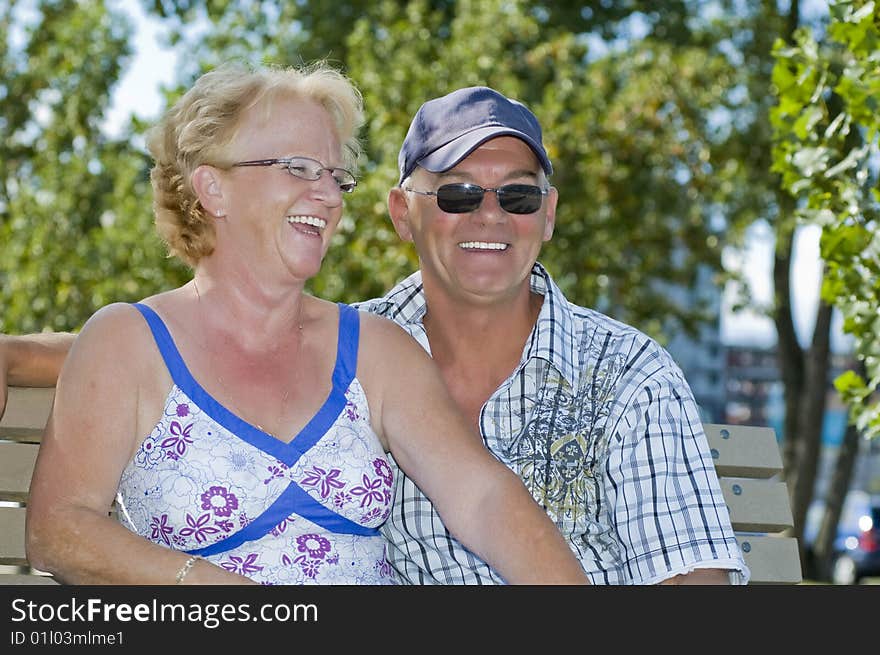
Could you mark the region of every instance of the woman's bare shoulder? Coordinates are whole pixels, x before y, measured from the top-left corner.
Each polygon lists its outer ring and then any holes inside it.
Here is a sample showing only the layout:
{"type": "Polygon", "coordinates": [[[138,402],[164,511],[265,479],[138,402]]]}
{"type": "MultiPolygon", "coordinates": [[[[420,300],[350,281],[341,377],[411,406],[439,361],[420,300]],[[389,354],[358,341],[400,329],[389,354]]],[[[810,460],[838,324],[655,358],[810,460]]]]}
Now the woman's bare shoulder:
{"type": "Polygon", "coordinates": [[[138,360],[138,354],[144,351],[144,347],[152,342],[151,332],[145,320],[133,305],[119,302],[107,305],[96,311],[86,322],[76,337],[70,352],[70,356],[85,355],[90,358],[94,357],[98,362],[118,357],[131,364],[138,360]]]}
{"type": "MultiPolygon", "coordinates": [[[[413,337],[402,327],[390,319],[380,316],[360,311],[362,339],[362,347],[368,351],[383,357],[390,354],[400,358],[414,358],[418,359],[427,358],[427,354],[413,337]]],[[[396,360],[386,360],[386,362],[396,360]]]]}

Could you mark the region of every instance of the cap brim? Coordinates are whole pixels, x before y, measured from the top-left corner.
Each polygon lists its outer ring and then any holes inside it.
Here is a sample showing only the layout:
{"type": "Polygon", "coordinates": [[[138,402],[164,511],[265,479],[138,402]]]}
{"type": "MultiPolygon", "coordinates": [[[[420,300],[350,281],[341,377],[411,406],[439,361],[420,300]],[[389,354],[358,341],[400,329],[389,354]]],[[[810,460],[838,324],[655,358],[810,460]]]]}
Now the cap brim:
{"type": "Polygon", "coordinates": [[[552,166],[543,148],[527,135],[517,130],[500,126],[489,126],[474,130],[450,142],[418,161],[417,165],[431,172],[437,173],[444,172],[455,166],[478,147],[490,139],[501,136],[513,136],[522,140],[528,144],[535,154],[547,176],[552,173],[552,166]]]}

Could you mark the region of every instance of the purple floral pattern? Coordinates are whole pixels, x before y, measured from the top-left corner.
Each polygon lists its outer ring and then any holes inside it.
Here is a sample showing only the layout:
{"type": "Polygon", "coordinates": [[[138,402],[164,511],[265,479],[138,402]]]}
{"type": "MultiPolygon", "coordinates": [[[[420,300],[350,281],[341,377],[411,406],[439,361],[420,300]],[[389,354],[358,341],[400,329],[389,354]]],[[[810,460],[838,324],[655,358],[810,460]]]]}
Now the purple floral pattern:
{"type": "MultiPolygon", "coordinates": [[[[176,387],[172,388],[162,417],[123,472],[118,493],[121,509],[118,519],[130,529],[159,544],[182,551],[193,551],[222,542],[261,518],[290,484],[295,484],[328,509],[362,526],[377,528],[387,519],[391,504],[392,472],[380,443],[370,428],[369,413],[362,387],[355,381],[346,393],[346,404],[328,432],[289,465],[229,431],[176,387]]],[[[261,536],[205,557],[230,572],[247,576],[262,584],[393,584],[396,576],[385,558],[384,537],[335,533],[295,513],[270,528],[261,536]]]]}
{"type": "Polygon", "coordinates": [[[248,577],[263,570],[263,566],[256,566],[256,562],[259,556],[257,553],[250,553],[244,557],[232,555],[225,561],[221,563],[222,568],[235,573],[248,577]]]}
{"type": "Polygon", "coordinates": [[[307,552],[309,556],[315,559],[324,559],[326,553],[330,551],[331,545],[328,539],[318,534],[311,533],[298,536],[296,540],[298,552],[307,552]]]}
{"type": "Polygon", "coordinates": [[[384,501],[385,496],[382,488],[383,482],[382,477],[378,478],[370,479],[365,473],[362,477],[362,486],[355,486],[350,490],[353,495],[361,497],[360,507],[369,506],[374,500],[380,502],[384,501]]]}
{"type": "Polygon", "coordinates": [[[178,421],[172,421],[169,428],[170,436],[162,441],[161,447],[169,450],[169,455],[173,454],[179,457],[184,455],[188,445],[193,443],[191,432],[194,424],[190,423],[183,427],[178,421]]]}
{"type": "Polygon", "coordinates": [[[293,525],[296,519],[292,516],[282,520],[282,521],[272,529],[271,534],[274,536],[280,536],[284,534],[288,527],[293,525]]]}
{"type": "Polygon", "coordinates": [[[313,466],[306,476],[299,481],[302,486],[316,486],[320,485],[320,495],[322,499],[327,497],[330,493],[331,489],[341,489],[345,487],[345,482],[338,479],[342,472],[340,469],[334,468],[328,471],[318,466],[313,466]]]}
{"type": "Polygon", "coordinates": [[[179,534],[185,538],[191,535],[195,536],[197,542],[200,543],[207,541],[209,535],[219,533],[218,529],[208,524],[211,517],[211,513],[205,513],[198,517],[188,514],[186,516],[187,527],[180,530],[179,534]]]}
{"type": "Polygon", "coordinates": [[[342,508],[353,500],[351,494],[344,492],[339,492],[334,494],[333,503],[334,508],[342,508]]]}
{"type": "Polygon", "coordinates": [[[135,463],[146,468],[154,465],[161,461],[165,456],[165,451],[159,445],[156,438],[152,434],[144,439],[135,456],[135,463]]]}
{"type": "Polygon", "coordinates": [[[201,508],[205,510],[212,510],[218,517],[227,517],[231,516],[233,510],[238,509],[238,501],[235,495],[227,491],[226,487],[212,486],[206,492],[201,495],[201,508]]]}
{"type": "Polygon", "coordinates": [[[270,478],[264,479],[263,484],[267,485],[271,482],[276,479],[284,478],[288,467],[283,463],[276,460],[273,464],[267,467],[268,472],[270,473],[270,478]]]}
{"type": "Polygon", "coordinates": [[[345,407],[344,412],[347,419],[352,422],[357,421],[360,417],[356,405],[349,399],[345,407]]]}
{"type": "Polygon", "coordinates": [[[322,565],[322,561],[318,559],[313,559],[309,558],[302,554],[293,561],[300,566],[305,576],[312,579],[316,578],[322,565]]]}
{"type": "Polygon", "coordinates": [[[376,474],[380,476],[387,487],[391,487],[393,483],[393,474],[387,461],[383,458],[376,458],[373,462],[373,467],[376,474]]]}
{"type": "Polygon", "coordinates": [[[171,545],[171,536],[173,533],[173,528],[167,524],[168,518],[168,514],[162,514],[162,517],[152,517],[150,528],[151,528],[151,533],[150,537],[154,542],[162,541],[167,545],[171,545]]]}

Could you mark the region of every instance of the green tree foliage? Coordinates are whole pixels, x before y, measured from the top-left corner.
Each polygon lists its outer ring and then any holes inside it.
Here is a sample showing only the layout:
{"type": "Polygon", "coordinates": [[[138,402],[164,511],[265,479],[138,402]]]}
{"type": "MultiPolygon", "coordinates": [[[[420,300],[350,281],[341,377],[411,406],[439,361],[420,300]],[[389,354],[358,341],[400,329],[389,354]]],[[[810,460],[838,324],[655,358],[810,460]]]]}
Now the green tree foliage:
{"type": "Polygon", "coordinates": [[[186,44],[193,77],[203,68],[229,57],[289,64],[321,57],[340,62],[364,92],[368,118],[361,185],[350,200],[337,243],[346,247],[331,249],[321,274],[311,284],[317,294],[348,301],[378,295],[418,265],[413,249],[399,241],[386,214],[387,189],[396,182],[396,155],[410,119],[422,101],[464,85],[488,84],[529,104],[541,118],[557,172],[552,179],[561,196],[557,233],[541,257],[574,300],[606,311],[661,338],[676,329],[695,330],[698,323],[712,317],[705,306],[679,303],[669,285],[693,286],[701,268],[722,275],[720,256],[724,244],[738,241],[742,225],[760,213],[753,187],[739,184],[750,170],[729,154],[751,123],[743,106],[753,101],[741,91],[747,79],[724,48],[737,24],[699,15],[702,3],[622,2],[607,8],[521,1],[425,0],[333,3],[257,3],[235,0],[200,3],[169,0],[148,5],[177,25],[173,36],[186,44]],[[212,27],[196,39],[185,29],[195,20],[212,27]]]}
{"type": "Polygon", "coordinates": [[[125,140],[115,143],[102,134],[101,127],[112,89],[129,57],[130,28],[123,16],[108,11],[103,2],[82,3],[58,0],[19,4],[0,1],[0,42],[3,73],[0,79],[0,238],[4,248],[0,263],[0,329],[7,332],[26,332],[49,328],[59,330],[78,328],[97,307],[115,300],[133,299],[169,284],[167,266],[163,267],[163,249],[153,233],[148,188],[148,160],[125,140]]]}
{"type": "Polygon", "coordinates": [[[842,310],[845,331],[855,336],[856,352],[865,365],[865,377],[850,371],[839,377],[835,384],[850,404],[856,425],[866,436],[880,435],[880,402],[869,400],[880,382],[880,239],[878,235],[878,167],[880,119],[880,9],[876,2],[863,0],[836,0],[830,4],[832,20],[825,35],[817,38],[809,29],[797,32],[795,46],[779,43],[774,53],[777,59],[773,80],[778,90],[779,103],[772,113],[775,131],[774,168],[782,174],[784,184],[797,201],[799,219],[821,225],[821,254],[827,268],[822,297],[842,310]]]}
{"type": "MultiPolygon", "coordinates": [[[[752,125],[747,80],[729,51],[733,31],[741,28],[728,12],[701,17],[702,3],[621,2],[610,8],[494,0],[308,3],[160,0],[143,6],[167,22],[169,43],[188,53],[181,61],[180,88],[169,92],[169,101],[205,69],[228,58],[291,64],[325,57],[342,65],[364,91],[368,117],[361,185],[349,202],[337,243],[311,290],[326,297],[350,301],[380,294],[418,265],[413,250],[397,238],[385,212],[386,191],[396,180],[396,154],[410,118],[421,101],[466,84],[489,84],[530,104],[543,121],[561,195],[557,234],[541,256],[573,299],[633,323],[660,338],[711,317],[706,307],[679,303],[669,285],[692,287],[701,268],[721,275],[720,249],[738,239],[742,225],[761,213],[760,184],[742,184],[753,172],[736,154],[752,125]]],[[[10,133],[17,135],[19,154],[2,159],[21,164],[3,170],[15,191],[4,206],[2,225],[7,245],[3,265],[6,331],[75,328],[101,303],[139,297],[180,281],[187,273],[163,257],[149,217],[148,160],[132,138],[114,143],[98,130],[109,96],[127,58],[125,21],[100,3],[42,2],[28,24],[28,44],[8,60],[10,86],[36,84],[27,102],[18,89],[7,94],[10,133]],[[50,120],[37,124],[33,111],[77,105],[80,113],[50,111],[50,120]],[[52,136],[64,132],[72,147],[52,136]]]]}

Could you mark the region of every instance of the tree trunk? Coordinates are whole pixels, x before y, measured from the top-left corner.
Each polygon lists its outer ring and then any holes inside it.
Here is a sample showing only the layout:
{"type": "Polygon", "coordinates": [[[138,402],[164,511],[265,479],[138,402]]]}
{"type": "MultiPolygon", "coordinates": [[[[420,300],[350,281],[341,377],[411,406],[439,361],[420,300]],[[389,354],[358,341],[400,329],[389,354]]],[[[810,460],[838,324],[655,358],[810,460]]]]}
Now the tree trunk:
{"type": "MultiPolygon", "coordinates": [[[[787,193],[781,190],[777,194],[779,213],[775,221],[776,242],[773,266],[774,301],[773,316],[777,334],[777,352],[780,374],[783,383],[784,419],[782,431],[783,447],[783,476],[788,485],[790,495],[794,493],[797,473],[798,440],[800,435],[798,420],[804,377],[804,353],[798,342],[793,320],[791,300],[791,268],[796,221],[793,217],[795,208],[794,199],[787,193]]],[[[800,23],[799,0],[792,0],[789,4],[784,30],[780,36],[789,44],[794,44],[794,34],[800,23]]],[[[771,0],[766,0],[765,11],[772,12],[776,4],[771,0]]]]}
{"type": "MultiPolygon", "coordinates": [[[[849,423],[840,446],[832,476],[826,496],[825,509],[814,543],[814,564],[818,579],[825,581],[830,580],[831,567],[833,563],[833,546],[836,536],[844,502],[852,481],[852,476],[859,451],[861,434],[855,424],[849,423]]],[[[855,371],[864,378],[866,374],[864,362],[859,362],[855,371]]]]}
{"type": "Polygon", "coordinates": [[[798,431],[797,473],[793,492],[789,489],[792,494],[792,511],[794,522],[794,536],[798,539],[803,551],[803,529],[808,508],[813,496],[820,454],[822,447],[822,435],[829,380],[831,319],[833,310],[832,306],[820,299],[818,306],[812,343],[806,357],[805,374],[797,419],[798,431]]]}
{"type": "Polygon", "coordinates": [[[825,508],[813,548],[815,573],[818,580],[829,581],[833,562],[833,547],[844,502],[851,483],[852,475],[859,450],[860,434],[858,428],[853,424],[849,424],[846,430],[839,450],[833,475],[826,498],[825,508]]]}
{"type": "Polygon", "coordinates": [[[822,435],[830,362],[830,340],[832,307],[820,299],[816,314],[816,319],[811,346],[807,352],[799,345],[794,324],[791,297],[791,270],[794,234],[793,208],[790,199],[783,201],[777,225],[777,238],[773,273],[775,300],[773,316],[777,331],[780,375],[784,384],[783,473],[791,499],[793,528],[789,533],[798,540],[803,570],[809,569],[803,542],[804,525],[807,511],[812,500],[822,443],[822,435]]]}
{"type": "MultiPolygon", "coordinates": [[[[799,408],[802,395],[804,376],[804,353],[798,342],[792,316],[790,271],[792,263],[793,240],[794,236],[793,229],[777,229],[777,243],[774,257],[773,276],[775,299],[773,314],[777,335],[777,353],[781,378],[783,383],[784,413],[784,420],[782,432],[784,476],[789,488],[789,494],[793,493],[797,475],[797,442],[800,436],[798,425],[799,408]]],[[[788,222],[787,217],[781,216],[778,220],[781,225],[788,222]]]]}

